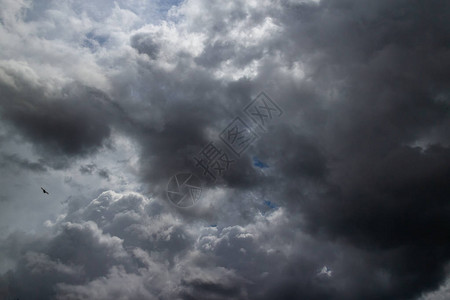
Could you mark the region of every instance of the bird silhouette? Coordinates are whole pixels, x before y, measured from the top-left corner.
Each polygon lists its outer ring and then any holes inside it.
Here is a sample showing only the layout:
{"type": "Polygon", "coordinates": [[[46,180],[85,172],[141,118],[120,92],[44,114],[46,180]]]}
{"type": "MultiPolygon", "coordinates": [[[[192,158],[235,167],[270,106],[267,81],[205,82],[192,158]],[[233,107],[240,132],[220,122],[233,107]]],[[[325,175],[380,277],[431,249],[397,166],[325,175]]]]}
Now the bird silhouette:
{"type": "Polygon", "coordinates": [[[318,274],[318,276],[322,275],[326,275],[326,276],[330,277],[332,276],[332,272],[333,271],[329,270],[325,265],[318,274]]]}
{"type": "Polygon", "coordinates": [[[42,190],[44,194],[49,194],[45,189],[41,187],[41,191],[42,190]]]}

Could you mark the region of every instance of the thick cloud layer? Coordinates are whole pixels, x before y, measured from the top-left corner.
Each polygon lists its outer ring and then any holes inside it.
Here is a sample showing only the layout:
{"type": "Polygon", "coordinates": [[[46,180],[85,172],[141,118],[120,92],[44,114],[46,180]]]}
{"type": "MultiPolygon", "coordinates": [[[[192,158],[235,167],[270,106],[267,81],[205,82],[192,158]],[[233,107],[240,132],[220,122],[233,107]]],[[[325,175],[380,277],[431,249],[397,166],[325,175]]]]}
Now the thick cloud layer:
{"type": "MultiPolygon", "coordinates": [[[[196,0],[168,3],[133,1],[82,1],[54,2],[2,0],[0,24],[0,81],[1,149],[0,167],[10,174],[1,180],[0,204],[12,214],[15,203],[35,198],[17,191],[8,184],[20,178],[39,188],[39,177],[56,190],[51,199],[63,207],[41,213],[47,226],[31,233],[2,229],[0,296],[24,299],[432,299],[445,299],[448,294],[450,162],[450,72],[450,4],[443,1],[371,1],[339,0],[233,1],[225,2],[196,0]],[[190,209],[178,209],[164,196],[169,178],[180,172],[194,172],[203,182],[202,200],[190,209]],[[211,141],[234,160],[229,169],[214,181],[203,173],[193,158],[211,141]],[[221,133],[237,116],[249,124],[259,137],[237,158],[220,139],[221,133]],[[263,130],[242,110],[263,90],[283,109],[263,130]],[[326,265],[332,273],[319,272],[326,265]]],[[[31,206],[23,206],[17,214],[24,215],[31,206]]]]}

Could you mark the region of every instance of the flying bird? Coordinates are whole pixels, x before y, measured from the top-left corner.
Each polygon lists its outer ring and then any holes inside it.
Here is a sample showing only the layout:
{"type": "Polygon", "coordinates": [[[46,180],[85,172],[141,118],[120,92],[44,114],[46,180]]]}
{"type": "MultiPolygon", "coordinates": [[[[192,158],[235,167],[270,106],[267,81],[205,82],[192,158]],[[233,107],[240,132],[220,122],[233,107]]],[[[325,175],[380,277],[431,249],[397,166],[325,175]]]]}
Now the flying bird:
{"type": "Polygon", "coordinates": [[[41,187],[41,191],[42,190],[44,194],[49,194],[45,189],[41,187]]]}
{"type": "Polygon", "coordinates": [[[329,270],[325,265],[318,274],[318,276],[325,275],[329,277],[333,276],[332,275],[332,272],[333,271],[329,270]]]}

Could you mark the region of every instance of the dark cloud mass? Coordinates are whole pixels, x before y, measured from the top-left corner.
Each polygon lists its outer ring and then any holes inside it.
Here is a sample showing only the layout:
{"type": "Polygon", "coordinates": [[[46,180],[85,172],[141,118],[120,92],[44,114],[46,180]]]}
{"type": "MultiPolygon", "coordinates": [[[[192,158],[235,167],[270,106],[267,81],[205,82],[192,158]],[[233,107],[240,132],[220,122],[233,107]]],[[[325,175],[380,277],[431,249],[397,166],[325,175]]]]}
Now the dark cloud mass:
{"type": "Polygon", "coordinates": [[[46,221],[30,233],[19,230],[18,222],[0,226],[0,299],[239,299],[256,300],[273,299],[350,300],[355,299],[436,300],[449,299],[450,223],[450,1],[360,0],[209,1],[205,0],[162,1],[84,1],[62,3],[0,0],[0,76],[0,167],[5,176],[1,179],[0,210],[39,215],[46,221]],[[259,136],[240,157],[233,156],[218,136],[236,116],[253,125],[242,109],[263,90],[283,109],[283,114],[265,128],[252,127],[259,136]],[[193,172],[204,182],[201,200],[192,208],[180,209],[168,202],[165,192],[169,178],[179,172],[193,172]],[[229,169],[213,183],[195,163],[194,157],[211,141],[234,159],[229,169]],[[43,199],[20,193],[21,180],[32,186],[50,186],[52,193],[43,199]],[[43,200],[62,204],[49,213],[38,212],[43,200]],[[325,265],[331,273],[320,273],[325,265]]]}
{"type": "Polygon", "coordinates": [[[7,86],[2,87],[2,114],[4,121],[11,123],[22,134],[27,138],[41,151],[52,155],[73,157],[85,155],[99,148],[110,135],[109,121],[103,119],[102,115],[111,113],[97,92],[82,88],[74,87],[69,87],[62,93],[66,94],[61,98],[46,97],[41,91],[33,89],[29,90],[24,86],[19,93],[7,86]]]}

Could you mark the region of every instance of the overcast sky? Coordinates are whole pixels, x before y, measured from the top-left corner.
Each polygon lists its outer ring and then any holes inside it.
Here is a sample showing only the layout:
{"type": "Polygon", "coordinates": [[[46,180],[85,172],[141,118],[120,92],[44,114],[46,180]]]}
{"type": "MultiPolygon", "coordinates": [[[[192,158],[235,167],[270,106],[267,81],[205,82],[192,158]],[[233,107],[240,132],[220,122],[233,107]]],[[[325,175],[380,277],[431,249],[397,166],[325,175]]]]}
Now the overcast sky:
{"type": "Polygon", "coordinates": [[[345,299],[450,300],[450,1],[441,0],[213,0],[63,0],[0,0],[0,299],[141,299],[336,300],[345,299]],[[190,180],[173,193],[175,178],[180,182],[189,174],[190,180]]]}

